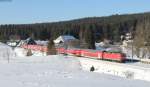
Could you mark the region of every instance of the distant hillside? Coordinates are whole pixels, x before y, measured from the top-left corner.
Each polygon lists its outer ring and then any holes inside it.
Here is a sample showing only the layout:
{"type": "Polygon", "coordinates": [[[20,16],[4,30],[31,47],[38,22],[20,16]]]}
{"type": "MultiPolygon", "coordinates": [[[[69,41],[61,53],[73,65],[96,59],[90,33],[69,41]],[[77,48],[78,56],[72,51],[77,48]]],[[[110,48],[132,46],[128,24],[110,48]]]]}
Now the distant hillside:
{"type": "Polygon", "coordinates": [[[102,40],[105,38],[110,39],[114,41],[119,41],[120,39],[120,35],[122,35],[128,32],[135,31],[137,27],[137,24],[141,22],[139,21],[146,19],[150,19],[150,12],[146,12],[148,13],[132,14],[118,15],[114,15],[106,17],[91,17],[79,19],[74,20],[57,22],[51,23],[44,23],[28,24],[12,25],[14,24],[8,25],[1,25],[0,28],[0,38],[1,40],[5,39],[9,39],[10,37],[7,36],[11,36],[13,37],[14,35],[19,36],[22,38],[20,39],[25,39],[30,36],[34,37],[36,39],[46,40],[47,39],[54,39],[60,35],[72,35],[76,37],[77,38],[81,38],[81,30],[83,33],[83,30],[90,29],[94,31],[93,34],[96,40],[97,41],[102,40]]]}

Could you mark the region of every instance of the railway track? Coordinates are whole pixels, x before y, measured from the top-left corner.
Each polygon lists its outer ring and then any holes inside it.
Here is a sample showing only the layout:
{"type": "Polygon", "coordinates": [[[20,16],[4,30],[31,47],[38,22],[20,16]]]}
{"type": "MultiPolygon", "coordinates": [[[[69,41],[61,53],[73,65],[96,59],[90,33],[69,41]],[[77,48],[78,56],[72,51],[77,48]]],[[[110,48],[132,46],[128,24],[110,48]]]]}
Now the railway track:
{"type": "MultiPolygon", "coordinates": [[[[101,63],[106,64],[119,66],[124,67],[136,69],[140,69],[144,70],[148,71],[146,70],[150,71],[150,64],[144,64],[142,63],[138,60],[133,60],[129,59],[124,63],[110,62],[112,61],[98,60],[93,58],[83,57],[75,57],[77,58],[85,60],[92,61],[94,63],[94,62],[98,63],[98,61],[101,65],[101,63]],[[147,65],[147,66],[146,67],[146,65],[147,65]]],[[[67,58],[70,57],[74,57],[76,56],[68,55],[67,54],[67,58]]],[[[93,64],[93,65],[94,65],[95,64],[93,64]]]]}

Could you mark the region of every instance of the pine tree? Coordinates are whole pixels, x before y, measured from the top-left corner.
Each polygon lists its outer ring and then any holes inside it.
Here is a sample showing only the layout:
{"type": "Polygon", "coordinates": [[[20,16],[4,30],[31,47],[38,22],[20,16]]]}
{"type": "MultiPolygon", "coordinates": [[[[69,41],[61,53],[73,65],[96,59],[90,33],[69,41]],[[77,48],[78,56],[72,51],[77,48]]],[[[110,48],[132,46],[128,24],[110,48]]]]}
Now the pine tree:
{"type": "Polygon", "coordinates": [[[82,47],[89,49],[95,49],[95,39],[94,32],[92,28],[94,27],[87,25],[84,27],[87,29],[83,29],[85,30],[80,32],[82,37],[81,36],[82,40],[81,42],[83,42],[81,44],[85,45],[82,47]]]}

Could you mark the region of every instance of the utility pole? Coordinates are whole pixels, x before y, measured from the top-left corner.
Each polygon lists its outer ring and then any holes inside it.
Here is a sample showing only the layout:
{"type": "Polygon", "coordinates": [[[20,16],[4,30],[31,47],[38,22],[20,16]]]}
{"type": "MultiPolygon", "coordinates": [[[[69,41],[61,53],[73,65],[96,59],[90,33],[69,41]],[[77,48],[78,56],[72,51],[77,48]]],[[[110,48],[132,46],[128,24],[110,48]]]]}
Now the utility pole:
{"type": "Polygon", "coordinates": [[[62,43],[64,44],[65,51],[65,55],[67,59],[67,52],[68,46],[67,42],[62,43]]]}
{"type": "Polygon", "coordinates": [[[131,48],[132,52],[132,60],[131,60],[133,63],[133,39],[132,42],[131,48]]]}
{"type": "Polygon", "coordinates": [[[133,42],[134,42],[133,37],[133,27],[131,31],[131,35],[132,43],[131,41],[132,44],[131,44],[132,56],[131,55],[132,59],[131,62],[133,62],[133,42]]]}

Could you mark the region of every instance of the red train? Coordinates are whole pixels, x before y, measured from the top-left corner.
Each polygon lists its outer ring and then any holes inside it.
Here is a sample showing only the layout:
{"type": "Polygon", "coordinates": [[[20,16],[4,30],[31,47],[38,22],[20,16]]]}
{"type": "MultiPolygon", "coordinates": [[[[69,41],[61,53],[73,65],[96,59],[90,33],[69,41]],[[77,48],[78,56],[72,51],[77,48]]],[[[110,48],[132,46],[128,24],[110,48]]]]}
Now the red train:
{"type": "Polygon", "coordinates": [[[22,45],[21,47],[26,49],[30,49],[36,51],[47,52],[47,47],[46,46],[34,45],[22,45]]]}
{"type": "Polygon", "coordinates": [[[105,60],[114,61],[121,62],[121,63],[125,62],[126,58],[125,59],[125,54],[121,53],[113,53],[102,51],[91,50],[83,49],[69,49],[59,48],[57,49],[58,53],[62,54],[75,55],[73,56],[87,57],[97,59],[105,60]]]}
{"type": "MultiPolygon", "coordinates": [[[[62,48],[57,48],[57,52],[61,54],[73,55],[74,56],[87,57],[97,59],[106,60],[113,61],[122,62],[120,63],[125,62],[126,58],[125,59],[125,54],[121,53],[113,53],[102,51],[91,50],[85,49],[76,49],[74,48],[70,49],[72,48],[68,49],[62,48]]],[[[22,47],[22,48],[34,50],[36,51],[47,52],[47,47],[46,46],[32,45],[24,45],[20,47],[22,47]]]]}

